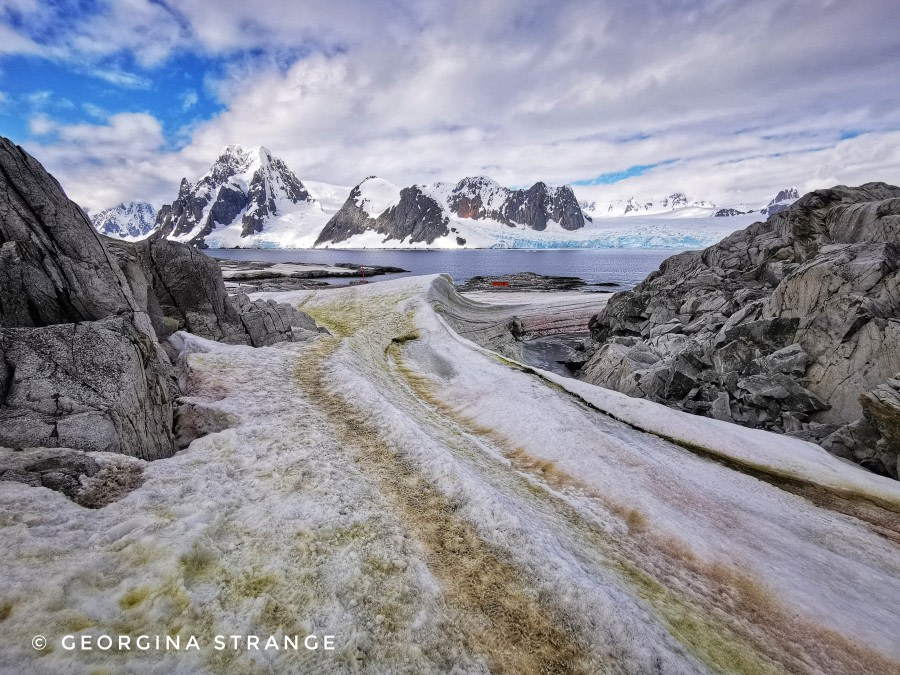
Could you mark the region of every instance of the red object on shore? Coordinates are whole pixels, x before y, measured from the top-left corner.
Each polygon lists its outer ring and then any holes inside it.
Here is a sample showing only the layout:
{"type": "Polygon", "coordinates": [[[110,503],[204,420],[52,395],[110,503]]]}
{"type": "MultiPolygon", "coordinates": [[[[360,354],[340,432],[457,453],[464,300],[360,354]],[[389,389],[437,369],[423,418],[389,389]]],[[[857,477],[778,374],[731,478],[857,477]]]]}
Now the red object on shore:
{"type": "Polygon", "coordinates": [[[507,287],[509,286],[509,282],[507,281],[492,281],[491,284],[494,287],[507,287]]]}

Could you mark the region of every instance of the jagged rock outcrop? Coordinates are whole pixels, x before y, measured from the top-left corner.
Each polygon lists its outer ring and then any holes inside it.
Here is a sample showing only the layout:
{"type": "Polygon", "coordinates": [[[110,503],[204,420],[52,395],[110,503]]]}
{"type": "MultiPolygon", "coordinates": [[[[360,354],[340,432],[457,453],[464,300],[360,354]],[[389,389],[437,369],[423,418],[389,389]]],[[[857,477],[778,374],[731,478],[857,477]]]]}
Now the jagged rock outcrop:
{"type": "Polygon", "coordinates": [[[160,339],[164,339],[177,330],[184,330],[208,339],[224,342],[250,344],[237,311],[228,298],[218,263],[195,248],[178,242],[153,240],[134,243],[110,242],[109,248],[119,262],[134,295],[149,315],[160,339]]]}
{"type": "Polygon", "coordinates": [[[244,330],[253,346],[260,347],[286,341],[304,341],[325,329],[320,329],[310,316],[285,303],[278,303],[273,300],[258,300],[252,301],[245,294],[239,294],[233,298],[244,330]]]}
{"type": "Polygon", "coordinates": [[[889,467],[894,466],[900,452],[900,372],[895,377],[863,394],[859,399],[863,409],[863,416],[854,422],[841,428],[825,439],[823,445],[836,455],[859,462],[889,475],[898,476],[889,472],[889,467]]]}
{"type": "Polygon", "coordinates": [[[183,330],[205,338],[232,344],[245,344],[257,347],[270,345],[279,342],[306,339],[318,329],[312,318],[287,304],[270,301],[250,301],[243,293],[233,298],[227,295],[219,263],[195,248],[178,242],[166,241],[144,241],[135,243],[113,242],[109,246],[118,261],[136,299],[149,316],[161,340],[178,330],[183,330]]]}
{"type": "Polygon", "coordinates": [[[29,155],[6,139],[0,139],[0,368],[0,445],[11,447],[66,447],[88,450],[107,450],[149,459],[168,456],[174,452],[172,432],[173,400],[169,361],[159,345],[146,312],[137,303],[115,261],[81,209],[66,197],[58,183],[29,155]]]}
{"type": "Polygon", "coordinates": [[[543,231],[550,220],[557,221],[564,230],[577,230],[585,225],[585,217],[571,187],[567,186],[551,188],[541,181],[526,189],[510,190],[485,177],[468,177],[463,179],[454,187],[447,200],[450,211],[460,217],[478,220],[491,219],[509,226],[524,225],[534,230],[543,231]]]}
{"type": "Polygon", "coordinates": [[[123,278],[82,209],[67,198],[59,184],[33,158],[6,139],[0,139],[0,180],[4,189],[0,199],[0,327],[36,327],[62,323],[97,320],[117,314],[136,310],[123,278]]]}
{"type": "Polygon", "coordinates": [[[194,185],[185,178],[181,182],[178,196],[175,201],[162,207],[157,215],[154,239],[177,238],[202,246],[206,238],[218,227],[230,225],[240,218],[242,238],[261,231],[268,219],[279,213],[278,201],[292,205],[314,201],[303,184],[281,159],[274,157],[266,147],[249,149],[230,144],[222,152],[209,171],[194,185]]]}
{"type": "Polygon", "coordinates": [[[604,311],[590,321],[591,334],[598,346],[581,372],[588,381],[703,415],[792,434],[818,442],[837,453],[852,458],[879,473],[898,477],[897,441],[891,382],[900,370],[900,188],[874,182],[857,188],[839,187],[809,193],[788,208],[729,237],[704,251],[683,253],[666,260],[659,270],[629,292],[615,294],[604,311]]]}

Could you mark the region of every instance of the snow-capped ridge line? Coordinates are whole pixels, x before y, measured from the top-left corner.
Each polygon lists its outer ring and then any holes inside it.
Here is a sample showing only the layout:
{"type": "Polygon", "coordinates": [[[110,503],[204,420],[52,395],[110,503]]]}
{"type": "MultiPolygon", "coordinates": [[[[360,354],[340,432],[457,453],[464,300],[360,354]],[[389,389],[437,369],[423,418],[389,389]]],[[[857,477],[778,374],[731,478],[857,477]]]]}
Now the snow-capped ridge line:
{"type": "Polygon", "coordinates": [[[225,147],[207,172],[194,185],[184,177],[175,201],[162,207],[157,217],[158,236],[199,245],[218,246],[229,245],[229,240],[239,240],[260,234],[270,222],[302,212],[305,216],[320,216],[319,220],[324,220],[324,210],[284,161],[274,155],[264,146],[247,147],[233,144],[225,147]]]}
{"type": "MultiPolygon", "coordinates": [[[[352,188],[309,182],[316,187],[311,190],[285,163],[264,146],[225,145],[207,172],[195,182],[183,178],[175,201],[160,208],[152,235],[212,248],[313,248],[317,247],[427,249],[494,248],[550,249],[563,248],[702,248],[782,207],[786,202],[773,202],[754,211],[739,209],[717,211],[710,202],[689,199],[683,192],[674,191],[659,200],[644,203],[633,197],[617,206],[580,201],[570,185],[552,186],[541,180],[526,188],[508,188],[486,175],[469,175],[457,181],[401,186],[372,174],[352,188]],[[709,219],[714,215],[735,217],[709,219]]],[[[781,198],[791,197],[791,188],[780,191],[781,198]]]]}

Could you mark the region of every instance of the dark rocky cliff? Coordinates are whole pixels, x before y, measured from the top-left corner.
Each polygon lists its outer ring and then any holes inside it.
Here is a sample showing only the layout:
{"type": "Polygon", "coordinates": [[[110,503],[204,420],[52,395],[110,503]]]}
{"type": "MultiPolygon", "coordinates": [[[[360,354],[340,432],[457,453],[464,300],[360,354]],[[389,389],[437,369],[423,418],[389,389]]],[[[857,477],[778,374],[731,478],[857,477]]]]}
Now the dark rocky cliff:
{"type": "Polygon", "coordinates": [[[406,240],[410,243],[424,242],[431,245],[438,237],[449,235],[448,219],[439,203],[416,186],[402,189],[399,194],[399,202],[374,217],[365,211],[360,205],[361,190],[359,184],[352,191],[340,210],[330,219],[315,242],[315,246],[345,241],[355,235],[373,231],[383,236],[385,241],[394,240],[399,242],[406,240]]]}
{"type": "Polygon", "coordinates": [[[699,414],[794,435],[818,442],[834,453],[852,459],[877,472],[897,478],[900,426],[900,188],[871,182],[856,188],[840,186],[807,194],[791,206],[705,250],[675,255],[633,290],[614,295],[605,310],[591,320],[590,330],[598,346],[581,373],[587,381],[699,414]]]}
{"type": "Polygon", "coordinates": [[[65,195],[58,183],[30,156],[6,139],[0,139],[0,368],[0,445],[9,447],[38,446],[113,451],[149,459],[170,456],[175,450],[172,433],[174,392],[171,384],[169,360],[159,346],[148,315],[137,303],[115,261],[81,209],[65,195]]]}
{"type": "MultiPolygon", "coordinates": [[[[169,241],[117,242],[98,235],[82,211],[35,159],[6,139],[0,138],[0,349],[0,447],[19,449],[40,447],[121,453],[149,460],[167,457],[175,453],[179,394],[165,340],[173,331],[185,330],[212,340],[256,346],[312,338],[318,330],[312,318],[285,304],[227,295],[218,263],[188,245],[169,241]]],[[[10,476],[0,465],[2,479],[19,480],[10,476]]]]}

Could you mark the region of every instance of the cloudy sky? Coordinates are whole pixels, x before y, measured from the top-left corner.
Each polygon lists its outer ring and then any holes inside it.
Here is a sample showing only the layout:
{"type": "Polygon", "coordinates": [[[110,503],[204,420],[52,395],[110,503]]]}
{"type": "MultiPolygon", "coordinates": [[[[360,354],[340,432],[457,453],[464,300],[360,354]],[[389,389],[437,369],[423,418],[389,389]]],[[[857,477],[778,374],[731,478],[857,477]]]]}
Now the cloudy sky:
{"type": "Polygon", "coordinates": [[[900,183],[900,6],[898,0],[663,0],[599,1],[287,0],[224,3],[205,0],[0,0],[0,133],[23,145],[55,174],[72,197],[91,210],[138,198],[158,204],[174,198],[181,177],[199,178],[225,144],[266,145],[302,178],[351,186],[372,173],[402,185],[486,174],[509,186],[572,183],[585,198],[651,198],[677,189],[724,205],[763,198],[790,184],[806,189],[876,180],[900,183]]]}

